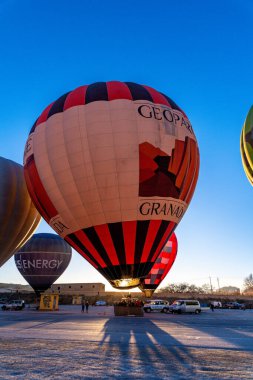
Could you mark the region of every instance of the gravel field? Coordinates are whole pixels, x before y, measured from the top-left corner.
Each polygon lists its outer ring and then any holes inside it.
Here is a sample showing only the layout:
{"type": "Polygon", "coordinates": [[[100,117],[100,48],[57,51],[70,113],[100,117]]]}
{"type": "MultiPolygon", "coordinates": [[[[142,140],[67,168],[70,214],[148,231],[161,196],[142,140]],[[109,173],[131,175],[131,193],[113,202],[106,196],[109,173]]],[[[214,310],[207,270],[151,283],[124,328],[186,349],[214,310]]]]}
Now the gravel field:
{"type": "Polygon", "coordinates": [[[0,379],[58,379],[163,379],[253,379],[253,311],[227,310],[218,310],[213,313],[208,310],[200,315],[166,315],[159,313],[147,314],[143,318],[125,317],[114,317],[112,307],[91,308],[88,314],[81,314],[79,308],[68,307],[59,312],[43,313],[27,310],[20,312],[0,312],[0,379]]]}

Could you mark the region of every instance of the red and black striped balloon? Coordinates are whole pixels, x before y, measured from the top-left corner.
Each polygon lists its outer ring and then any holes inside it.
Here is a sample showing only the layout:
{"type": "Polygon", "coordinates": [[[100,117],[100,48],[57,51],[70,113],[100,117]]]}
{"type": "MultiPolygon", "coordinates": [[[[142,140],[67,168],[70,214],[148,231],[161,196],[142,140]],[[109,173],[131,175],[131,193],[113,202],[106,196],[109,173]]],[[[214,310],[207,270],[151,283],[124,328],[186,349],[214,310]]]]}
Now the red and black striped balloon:
{"type": "Polygon", "coordinates": [[[116,287],[136,287],[149,272],[166,242],[183,216],[191,199],[197,182],[199,166],[199,154],[196,139],[191,125],[185,113],[167,96],[149,87],[133,83],[112,81],[113,82],[100,82],[78,88],[62,96],[43,111],[31,129],[26,145],[24,157],[25,177],[30,194],[38,210],[52,228],[86,259],[116,287]]]}
{"type": "Polygon", "coordinates": [[[175,233],[173,233],[168,241],[165,245],[148,275],[144,280],[143,278],[139,287],[147,297],[151,297],[153,293],[165,278],[172,267],[175,261],[177,255],[178,245],[177,239],[175,233]]]}

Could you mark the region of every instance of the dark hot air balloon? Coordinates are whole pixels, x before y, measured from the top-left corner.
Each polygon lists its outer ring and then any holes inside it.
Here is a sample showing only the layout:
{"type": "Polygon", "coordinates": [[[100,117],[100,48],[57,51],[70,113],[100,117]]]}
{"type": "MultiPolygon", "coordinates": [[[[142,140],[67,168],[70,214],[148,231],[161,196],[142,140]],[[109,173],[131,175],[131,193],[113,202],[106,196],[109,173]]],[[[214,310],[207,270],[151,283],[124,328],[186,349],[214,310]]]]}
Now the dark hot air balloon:
{"type": "Polygon", "coordinates": [[[38,295],[46,290],[57,280],[67,267],[71,259],[72,254],[71,251],[71,247],[62,238],[57,235],[49,233],[40,233],[32,235],[32,237],[14,256],[16,265],[19,271],[25,279],[32,287],[38,295]]]}
{"type": "Polygon", "coordinates": [[[151,297],[155,290],[159,286],[170,270],[173,265],[176,258],[178,247],[177,239],[175,233],[173,233],[168,241],[165,245],[148,275],[144,280],[143,278],[139,287],[141,291],[142,290],[146,297],[151,297]]]}
{"type": "Polygon", "coordinates": [[[30,194],[39,211],[52,228],[98,270],[115,288],[130,288],[139,285],[142,278],[147,276],[164,245],[183,216],[192,197],[197,182],[199,167],[199,153],[196,140],[191,124],[184,112],[167,96],[149,87],[129,82],[114,82],[96,83],[80,87],[62,96],[46,108],[39,117],[32,128],[26,144],[24,156],[25,176],[30,194]]]}
{"type": "Polygon", "coordinates": [[[24,178],[23,167],[15,162],[4,158],[0,156],[0,267],[30,238],[39,224],[41,217],[34,206],[27,190],[26,183],[24,178]]]}

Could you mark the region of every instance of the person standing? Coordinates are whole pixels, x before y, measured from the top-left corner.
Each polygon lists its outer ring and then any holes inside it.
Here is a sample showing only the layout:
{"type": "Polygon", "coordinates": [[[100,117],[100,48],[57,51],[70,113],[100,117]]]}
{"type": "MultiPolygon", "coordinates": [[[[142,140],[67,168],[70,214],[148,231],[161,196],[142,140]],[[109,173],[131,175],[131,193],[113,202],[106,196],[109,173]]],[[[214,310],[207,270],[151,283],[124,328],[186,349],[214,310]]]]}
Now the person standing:
{"type": "Polygon", "coordinates": [[[81,312],[84,313],[84,307],[85,305],[84,300],[82,300],[81,305],[81,312]]]}
{"type": "Polygon", "coordinates": [[[86,313],[88,313],[89,304],[88,299],[85,303],[86,313]]]}

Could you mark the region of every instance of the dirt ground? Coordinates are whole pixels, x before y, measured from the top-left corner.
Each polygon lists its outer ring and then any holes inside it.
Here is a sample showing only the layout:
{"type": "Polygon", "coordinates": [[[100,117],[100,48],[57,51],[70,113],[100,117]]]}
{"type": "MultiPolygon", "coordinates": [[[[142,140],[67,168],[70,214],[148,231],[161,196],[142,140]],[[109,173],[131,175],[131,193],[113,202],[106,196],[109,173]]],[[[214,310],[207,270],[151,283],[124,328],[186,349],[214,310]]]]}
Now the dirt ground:
{"type": "Polygon", "coordinates": [[[137,379],[176,379],[253,379],[253,353],[227,349],[203,349],[175,347],[166,348],[158,345],[154,347],[130,345],[126,346],[117,344],[100,343],[61,341],[49,341],[17,340],[13,339],[7,342],[0,340],[0,380],[8,379],[19,380],[23,379],[30,380],[52,379],[56,380],[67,379],[137,379]]]}
{"type": "Polygon", "coordinates": [[[88,314],[81,314],[79,308],[68,308],[57,313],[38,313],[27,310],[20,312],[0,312],[0,380],[63,380],[72,379],[163,379],[182,380],[187,379],[230,380],[253,379],[253,311],[221,310],[213,312],[206,311],[198,315],[167,315],[159,313],[152,313],[141,318],[127,317],[114,317],[112,307],[91,309],[88,314]]]}

